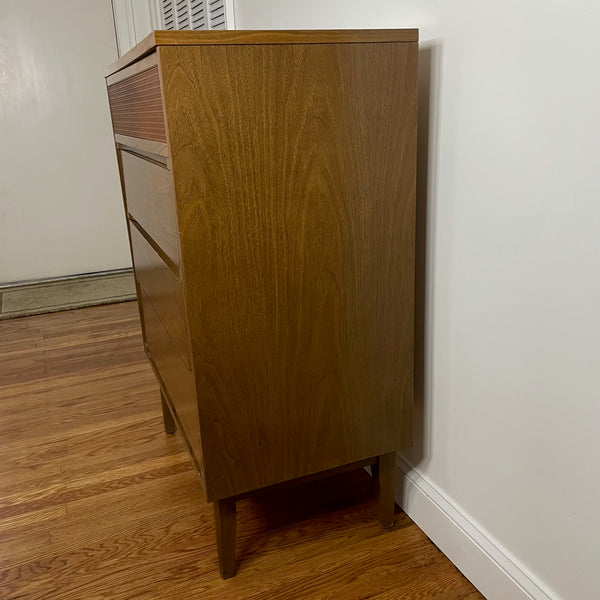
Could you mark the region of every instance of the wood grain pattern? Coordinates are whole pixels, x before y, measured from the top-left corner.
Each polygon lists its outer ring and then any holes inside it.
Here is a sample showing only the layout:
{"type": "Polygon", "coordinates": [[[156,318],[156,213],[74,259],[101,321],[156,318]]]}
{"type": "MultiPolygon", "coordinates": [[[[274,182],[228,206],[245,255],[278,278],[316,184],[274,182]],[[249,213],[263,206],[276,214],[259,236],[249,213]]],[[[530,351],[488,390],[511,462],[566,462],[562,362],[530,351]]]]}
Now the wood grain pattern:
{"type": "Polygon", "coordinates": [[[127,211],[132,218],[136,220],[167,256],[178,275],[180,263],[180,256],[177,219],[171,172],[163,166],[125,150],[120,150],[123,178],[123,187],[127,211]]]}
{"type": "Polygon", "coordinates": [[[166,142],[166,134],[161,95],[158,67],[155,66],[108,87],[108,93],[114,133],[161,142],[166,142]]]}
{"type": "Polygon", "coordinates": [[[157,46],[174,45],[201,45],[296,44],[384,43],[397,42],[418,42],[418,29],[363,29],[357,30],[348,29],[344,30],[266,30],[190,31],[153,31],[133,48],[108,67],[104,75],[108,77],[151,53],[157,46]]]}
{"type": "Polygon", "coordinates": [[[161,384],[162,393],[169,404],[175,417],[182,425],[180,431],[194,459],[202,480],[204,482],[203,465],[197,402],[193,376],[186,366],[147,295],[146,291],[142,288],[140,302],[144,323],[145,342],[147,346],[148,356],[152,363],[161,384]]]}
{"type": "Polygon", "coordinates": [[[80,600],[84,598],[202,600],[300,600],[370,598],[378,600],[483,600],[474,588],[403,513],[398,513],[395,528],[383,534],[375,518],[376,506],[374,483],[361,471],[239,501],[238,572],[234,579],[221,581],[216,560],[212,506],[198,501],[200,485],[179,435],[163,434],[158,387],[143,352],[136,303],[123,303],[0,322],[0,496],[0,597],[4,600],[80,600]]]}
{"type": "Polygon", "coordinates": [[[163,418],[163,424],[165,432],[169,434],[175,433],[176,429],[176,424],[168,402],[165,396],[163,391],[161,389],[161,403],[163,418]]]}
{"type": "Polygon", "coordinates": [[[201,424],[208,498],[222,498],[405,447],[411,444],[413,370],[414,210],[416,144],[416,43],[353,44],[189,46],[159,48],[179,221],[181,247],[201,424]],[[226,431],[227,452],[220,451],[226,431]]]}
{"type": "Polygon", "coordinates": [[[214,508],[216,539],[218,550],[219,571],[222,579],[228,579],[234,576],[236,571],[236,500],[232,498],[227,498],[213,502],[214,508]]]}
{"type": "Polygon", "coordinates": [[[130,229],[132,251],[135,273],[138,283],[147,295],[164,327],[187,367],[190,368],[187,325],[182,286],[173,273],[140,232],[135,225],[130,229]]]}

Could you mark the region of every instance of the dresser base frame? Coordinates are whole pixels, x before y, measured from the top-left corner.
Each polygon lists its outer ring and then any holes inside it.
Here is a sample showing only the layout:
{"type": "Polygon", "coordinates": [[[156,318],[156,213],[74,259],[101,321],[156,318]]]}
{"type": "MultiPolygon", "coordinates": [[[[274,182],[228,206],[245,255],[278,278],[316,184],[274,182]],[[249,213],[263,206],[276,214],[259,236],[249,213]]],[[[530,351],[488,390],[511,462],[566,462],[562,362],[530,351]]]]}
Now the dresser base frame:
{"type": "MultiPolygon", "coordinates": [[[[262,488],[242,494],[215,500],[213,504],[219,569],[222,580],[232,578],[236,573],[236,528],[237,522],[236,507],[237,501],[256,494],[304,484],[309,482],[336,475],[349,471],[370,466],[376,484],[378,508],[378,519],[382,528],[386,529],[393,527],[395,520],[395,503],[394,486],[395,464],[395,452],[391,452],[338,467],[262,488]]],[[[165,396],[161,389],[161,401],[163,413],[163,421],[165,432],[172,435],[176,430],[176,424],[165,396]]]]}
{"type": "MultiPolygon", "coordinates": [[[[393,527],[395,521],[394,478],[395,451],[330,470],[318,473],[260,489],[261,494],[264,490],[277,489],[297,485],[366,466],[371,466],[376,485],[378,505],[378,518],[382,528],[386,529],[393,527]]],[[[242,495],[217,500],[213,503],[219,568],[222,579],[232,578],[236,573],[236,501],[256,493],[250,492],[242,495]]]]}

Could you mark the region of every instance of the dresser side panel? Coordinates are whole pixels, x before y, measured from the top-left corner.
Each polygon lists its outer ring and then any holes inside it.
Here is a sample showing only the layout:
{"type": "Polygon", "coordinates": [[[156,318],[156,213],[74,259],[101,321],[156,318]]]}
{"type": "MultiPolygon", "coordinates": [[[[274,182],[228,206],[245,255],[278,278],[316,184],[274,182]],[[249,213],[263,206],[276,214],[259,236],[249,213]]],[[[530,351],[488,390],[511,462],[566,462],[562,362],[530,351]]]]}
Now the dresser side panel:
{"type": "Polygon", "coordinates": [[[159,47],[166,115],[180,229],[180,240],[196,382],[208,499],[222,498],[410,446],[412,435],[413,374],[417,44],[413,43],[159,47]]]}

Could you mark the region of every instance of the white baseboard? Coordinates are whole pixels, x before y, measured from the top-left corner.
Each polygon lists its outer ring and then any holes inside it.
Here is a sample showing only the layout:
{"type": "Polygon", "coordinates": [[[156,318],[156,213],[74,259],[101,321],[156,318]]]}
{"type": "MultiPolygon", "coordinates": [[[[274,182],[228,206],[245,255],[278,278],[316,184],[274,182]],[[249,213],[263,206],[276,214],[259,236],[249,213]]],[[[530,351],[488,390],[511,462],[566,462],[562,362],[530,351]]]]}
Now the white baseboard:
{"type": "Polygon", "coordinates": [[[418,471],[403,457],[398,454],[396,464],[401,476],[396,478],[396,501],[408,515],[473,584],[487,600],[561,600],[552,593],[521,564],[480,528],[436,487],[418,473],[418,471]]]}

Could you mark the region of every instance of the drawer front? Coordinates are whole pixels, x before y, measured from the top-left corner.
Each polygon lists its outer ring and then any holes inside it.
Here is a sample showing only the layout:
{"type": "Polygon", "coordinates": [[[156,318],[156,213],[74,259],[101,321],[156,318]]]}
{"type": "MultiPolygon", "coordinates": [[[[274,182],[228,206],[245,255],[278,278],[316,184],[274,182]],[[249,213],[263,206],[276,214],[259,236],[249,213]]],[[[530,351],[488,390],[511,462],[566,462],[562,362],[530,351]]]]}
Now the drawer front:
{"type": "Polygon", "coordinates": [[[184,430],[183,434],[202,473],[203,468],[198,411],[194,383],[192,373],[187,369],[149,299],[148,295],[142,286],[141,302],[145,336],[147,350],[176,413],[179,422],[184,430]]]}
{"type": "Polygon", "coordinates": [[[166,135],[165,122],[162,103],[158,66],[154,65],[144,71],[136,73],[125,79],[108,86],[108,93],[114,133],[127,136],[162,142],[166,142],[166,135]]]}
{"type": "Polygon", "coordinates": [[[152,303],[159,317],[185,363],[190,366],[187,337],[187,328],[182,285],[162,259],[138,230],[133,223],[130,228],[132,249],[136,278],[152,303]]]}
{"type": "Polygon", "coordinates": [[[170,171],[166,167],[121,149],[120,153],[127,210],[132,218],[137,221],[174,264],[179,269],[180,261],[176,208],[170,171]]]}

